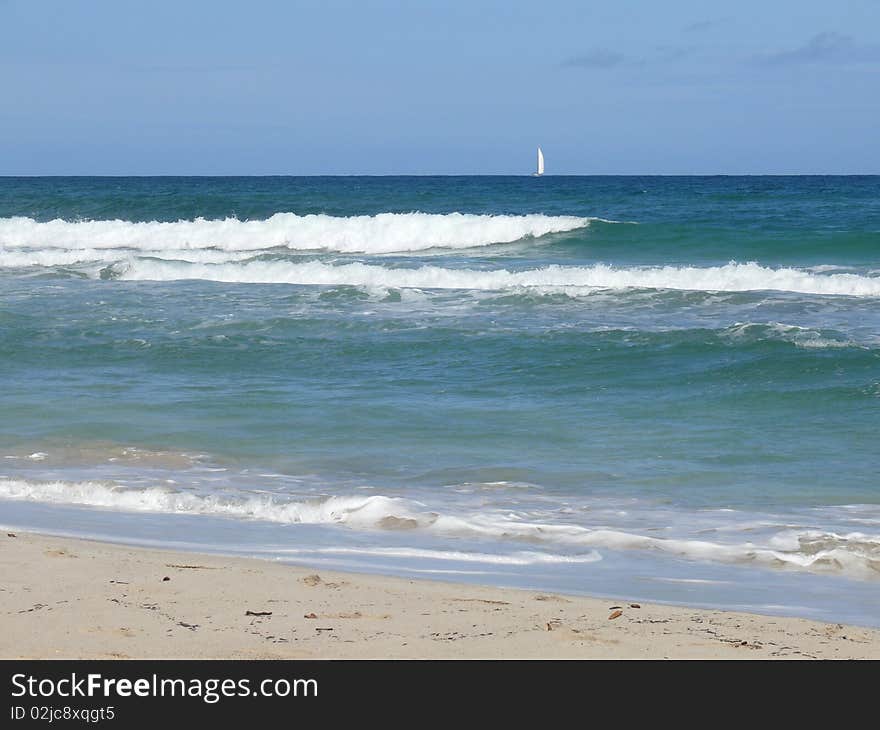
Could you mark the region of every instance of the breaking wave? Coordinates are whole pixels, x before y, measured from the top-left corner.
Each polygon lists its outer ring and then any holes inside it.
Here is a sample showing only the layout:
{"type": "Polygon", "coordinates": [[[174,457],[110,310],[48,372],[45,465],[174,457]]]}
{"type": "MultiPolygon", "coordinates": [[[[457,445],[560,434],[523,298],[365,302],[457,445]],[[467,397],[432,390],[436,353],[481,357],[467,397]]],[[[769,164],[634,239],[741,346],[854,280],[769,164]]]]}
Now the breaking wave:
{"type": "Polygon", "coordinates": [[[282,283],[304,285],[351,286],[398,288],[483,290],[537,289],[546,292],[578,293],[578,290],[642,288],[708,291],[777,291],[810,294],[873,297],[880,296],[880,277],[851,274],[816,274],[794,268],[770,268],[754,263],[731,263],[712,267],[617,267],[601,264],[586,266],[569,266],[555,265],[523,271],[459,269],[431,266],[412,268],[396,268],[360,263],[335,265],[314,261],[305,263],[254,261],[244,263],[204,264],[137,260],[114,265],[108,274],[114,279],[166,281],[196,279],[233,283],[282,283]]]}
{"type": "Polygon", "coordinates": [[[355,529],[382,530],[415,530],[448,537],[464,537],[513,541],[578,551],[576,558],[589,561],[599,559],[588,552],[597,549],[657,551],[687,559],[734,564],[745,564],[837,574],[863,579],[880,579],[880,536],[858,532],[839,533],[814,529],[793,529],[785,527],[760,543],[726,543],[686,538],[658,537],[602,527],[590,527],[578,524],[527,521],[500,511],[471,513],[463,516],[430,511],[420,502],[378,495],[362,496],[336,496],[304,501],[280,501],[264,495],[208,496],[156,487],[137,489],[101,482],[42,482],[8,479],[0,480],[0,498],[106,508],[125,511],[207,515],[290,524],[339,524],[355,529]]]}
{"type": "Polygon", "coordinates": [[[0,218],[0,247],[10,248],[82,250],[131,249],[138,251],[182,251],[204,249],[218,249],[224,251],[256,251],[277,248],[366,253],[390,253],[442,248],[460,249],[510,242],[583,228],[590,224],[590,218],[569,216],[519,215],[431,214],[415,212],[341,217],[319,214],[301,216],[293,213],[277,213],[264,220],[240,220],[236,218],[180,220],[176,222],[108,220],[67,221],[58,219],[42,223],[27,217],[0,218]]]}

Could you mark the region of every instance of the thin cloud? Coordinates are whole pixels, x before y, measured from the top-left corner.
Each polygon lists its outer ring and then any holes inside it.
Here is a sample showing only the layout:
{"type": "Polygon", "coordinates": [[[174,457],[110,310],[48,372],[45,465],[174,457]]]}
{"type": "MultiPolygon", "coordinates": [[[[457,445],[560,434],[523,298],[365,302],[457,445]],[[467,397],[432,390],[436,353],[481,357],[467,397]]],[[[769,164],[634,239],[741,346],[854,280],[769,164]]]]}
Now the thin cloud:
{"type": "Polygon", "coordinates": [[[589,69],[609,69],[623,65],[629,60],[624,55],[607,49],[595,49],[584,54],[567,59],[562,65],[566,67],[573,67],[589,69]]]}
{"type": "Polygon", "coordinates": [[[658,46],[656,50],[658,54],[658,60],[662,62],[674,62],[692,56],[697,49],[693,46],[658,46]]]}
{"type": "Polygon", "coordinates": [[[880,61],[880,45],[870,45],[858,44],[852,36],[831,32],[823,32],[814,36],[803,45],[794,49],[758,56],[753,60],[760,65],[773,66],[795,65],[797,64],[842,63],[864,61],[880,61]]]}
{"type": "Polygon", "coordinates": [[[646,57],[640,58],[628,56],[618,52],[603,48],[591,50],[583,54],[571,57],[561,63],[562,67],[596,70],[605,70],[624,67],[629,68],[640,68],[651,65],[673,63],[693,55],[697,50],[696,46],[672,45],[661,45],[654,48],[646,57]]]}
{"type": "Polygon", "coordinates": [[[693,23],[686,26],[682,30],[687,33],[698,33],[706,31],[718,26],[723,22],[719,19],[710,19],[693,23]]]}

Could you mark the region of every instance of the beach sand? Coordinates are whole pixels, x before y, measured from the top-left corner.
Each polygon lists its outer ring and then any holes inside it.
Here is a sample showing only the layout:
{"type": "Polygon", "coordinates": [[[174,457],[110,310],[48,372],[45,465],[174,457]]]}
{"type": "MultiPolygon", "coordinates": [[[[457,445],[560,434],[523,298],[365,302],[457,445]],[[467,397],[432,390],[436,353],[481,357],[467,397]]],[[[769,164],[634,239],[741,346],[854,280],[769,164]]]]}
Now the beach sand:
{"type": "Polygon", "coordinates": [[[880,658],[880,630],[786,618],[560,595],[528,591],[315,570],[270,561],[182,553],[20,533],[0,535],[0,658],[717,658],[721,659],[812,658],[880,658]]]}

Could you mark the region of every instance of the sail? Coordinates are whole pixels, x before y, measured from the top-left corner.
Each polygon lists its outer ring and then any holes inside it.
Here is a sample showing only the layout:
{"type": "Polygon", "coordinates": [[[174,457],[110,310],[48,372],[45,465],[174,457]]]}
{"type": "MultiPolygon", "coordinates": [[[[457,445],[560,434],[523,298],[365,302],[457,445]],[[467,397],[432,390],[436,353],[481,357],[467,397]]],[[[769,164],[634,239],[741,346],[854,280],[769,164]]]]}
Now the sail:
{"type": "Polygon", "coordinates": [[[544,158],[543,153],[540,147],[538,147],[537,152],[537,174],[541,176],[544,172],[544,158]]]}

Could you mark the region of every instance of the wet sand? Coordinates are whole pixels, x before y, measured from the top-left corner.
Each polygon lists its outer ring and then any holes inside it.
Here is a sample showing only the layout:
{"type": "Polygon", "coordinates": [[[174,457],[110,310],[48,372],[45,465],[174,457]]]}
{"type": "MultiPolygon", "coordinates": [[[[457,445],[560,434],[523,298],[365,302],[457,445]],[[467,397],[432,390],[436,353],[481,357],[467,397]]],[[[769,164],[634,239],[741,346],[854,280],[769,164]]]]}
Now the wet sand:
{"type": "Polygon", "coordinates": [[[788,618],[541,593],[528,591],[317,570],[269,561],[166,551],[20,533],[0,535],[0,658],[710,658],[727,659],[880,658],[880,630],[788,618]]]}

